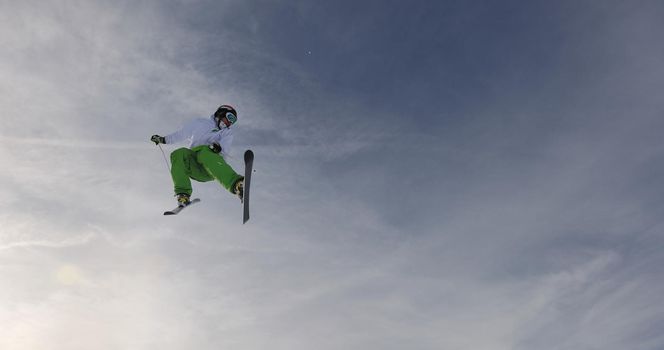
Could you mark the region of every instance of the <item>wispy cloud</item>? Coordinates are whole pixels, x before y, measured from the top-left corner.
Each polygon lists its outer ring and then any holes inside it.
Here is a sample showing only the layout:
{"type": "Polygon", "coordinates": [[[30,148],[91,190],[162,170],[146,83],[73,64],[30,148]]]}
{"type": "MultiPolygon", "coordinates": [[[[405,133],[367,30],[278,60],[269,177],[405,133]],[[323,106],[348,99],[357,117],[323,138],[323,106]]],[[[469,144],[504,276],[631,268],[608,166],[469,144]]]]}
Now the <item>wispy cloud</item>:
{"type": "Polygon", "coordinates": [[[61,147],[83,149],[87,149],[91,148],[100,149],[137,150],[145,150],[149,145],[145,140],[132,142],[126,141],[108,141],[104,140],[103,142],[92,140],[61,139],[49,137],[37,138],[23,137],[25,138],[1,136],[0,141],[6,147],[14,146],[18,145],[27,147],[30,146],[38,146],[46,148],[49,147],[61,147]]]}
{"type": "Polygon", "coordinates": [[[86,235],[75,237],[70,237],[61,241],[34,240],[30,241],[17,241],[8,243],[0,246],[0,250],[5,250],[15,248],[29,248],[33,247],[37,248],[41,247],[48,248],[57,248],[70,247],[74,246],[83,245],[90,241],[94,236],[93,234],[86,234],[86,235]]]}

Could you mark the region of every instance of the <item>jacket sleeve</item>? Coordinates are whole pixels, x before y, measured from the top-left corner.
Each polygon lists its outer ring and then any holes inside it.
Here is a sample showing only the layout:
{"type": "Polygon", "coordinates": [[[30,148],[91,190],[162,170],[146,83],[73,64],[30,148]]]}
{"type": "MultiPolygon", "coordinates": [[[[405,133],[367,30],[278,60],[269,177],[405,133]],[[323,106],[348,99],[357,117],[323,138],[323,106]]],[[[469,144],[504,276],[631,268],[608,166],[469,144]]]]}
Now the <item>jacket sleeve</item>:
{"type": "Polygon", "coordinates": [[[230,156],[230,150],[232,143],[233,137],[232,132],[229,131],[231,130],[226,130],[219,134],[217,138],[217,142],[218,142],[222,149],[222,154],[225,155],[230,156]]]}
{"type": "Polygon", "coordinates": [[[184,125],[181,129],[170,134],[165,136],[166,144],[172,144],[179,143],[191,138],[192,130],[195,123],[191,122],[184,125]]]}

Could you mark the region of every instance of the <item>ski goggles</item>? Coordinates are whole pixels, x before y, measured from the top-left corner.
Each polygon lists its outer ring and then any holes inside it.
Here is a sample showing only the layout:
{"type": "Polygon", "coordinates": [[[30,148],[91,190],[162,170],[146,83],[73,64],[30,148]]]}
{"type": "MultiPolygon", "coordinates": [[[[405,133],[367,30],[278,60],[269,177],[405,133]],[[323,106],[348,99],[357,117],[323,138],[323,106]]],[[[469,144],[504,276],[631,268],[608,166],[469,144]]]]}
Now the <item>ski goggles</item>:
{"type": "Polygon", "coordinates": [[[226,127],[230,127],[232,125],[237,121],[237,117],[234,113],[230,112],[226,112],[225,114],[220,117],[219,117],[218,121],[219,121],[225,125],[226,127]]]}
{"type": "Polygon", "coordinates": [[[231,124],[226,126],[229,126],[233,124],[237,121],[237,117],[234,113],[230,112],[227,112],[225,116],[226,118],[230,123],[231,124]]]}

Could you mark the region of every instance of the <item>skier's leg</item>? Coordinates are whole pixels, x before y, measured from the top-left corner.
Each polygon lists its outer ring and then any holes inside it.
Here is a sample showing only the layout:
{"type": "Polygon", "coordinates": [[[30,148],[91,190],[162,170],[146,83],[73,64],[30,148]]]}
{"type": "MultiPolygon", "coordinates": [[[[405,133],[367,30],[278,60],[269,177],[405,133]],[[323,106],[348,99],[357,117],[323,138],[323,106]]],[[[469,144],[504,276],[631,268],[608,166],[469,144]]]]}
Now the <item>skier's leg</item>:
{"type": "Polygon", "coordinates": [[[192,189],[190,178],[202,182],[209,181],[213,179],[201,165],[197,163],[195,152],[187,148],[179,148],[171,153],[171,173],[174,185],[174,190],[175,194],[184,194],[191,195],[192,189]]]}
{"type": "Polygon", "coordinates": [[[213,152],[206,146],[200,146],[193,149],[196,153],[197,160],[207,171],[214,178],[226,189],[232,193],[235,183],[243,177],[235,172],[225,161],[221,155],[213,152]]]}

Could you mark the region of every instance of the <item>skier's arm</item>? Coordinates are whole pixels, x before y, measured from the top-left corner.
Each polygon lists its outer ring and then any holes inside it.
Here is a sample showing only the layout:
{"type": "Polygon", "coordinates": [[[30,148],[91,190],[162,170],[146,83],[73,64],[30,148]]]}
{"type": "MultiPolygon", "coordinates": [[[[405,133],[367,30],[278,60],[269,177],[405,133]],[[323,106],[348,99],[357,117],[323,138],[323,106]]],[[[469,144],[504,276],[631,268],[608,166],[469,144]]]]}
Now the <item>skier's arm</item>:
{"type": "Polygon", "coordinates": [[[217,142],[220,146],[221,150],[220,150],[222,154],[226,155],[230,155],[230,150],[233,138],[233,134],[229,131],[227,132],[222,132],[217,140],[217,142]]]}
{"type": "Polygon", "coordinates": [[[168,135],[164,137],[167,144],[173,144],[185,141],[191,137],[191,133],[195,123],[191,122],[186,124],[179,130],[168,135]]]}

